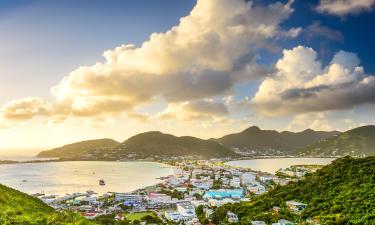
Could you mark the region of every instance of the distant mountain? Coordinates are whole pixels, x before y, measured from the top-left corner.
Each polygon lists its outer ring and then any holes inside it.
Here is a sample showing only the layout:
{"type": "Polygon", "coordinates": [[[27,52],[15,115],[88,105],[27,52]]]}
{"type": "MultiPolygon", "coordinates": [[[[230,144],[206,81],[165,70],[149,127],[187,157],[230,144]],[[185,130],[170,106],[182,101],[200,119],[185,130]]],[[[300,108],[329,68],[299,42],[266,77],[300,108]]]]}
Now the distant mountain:
{"type": "Polygon", "coordinates": [[[299,150],[297,155],[306,156],[344,156],[348,155],[361,157],[375,155],[375,126],[371,125],[372,126],[365,126],[356,128],[332,137],[328,139],[317,142],[299,150]]]}
{"type": "Polygon", "coordinates": [[[109,153],[113,148],[117,147],[120,143],[114,140],[110,139],[98,139],[96,140],[91,140],[79,142],[71,144],[65,145],[61,147],[50,150],[40,152],[36,157],[67,158],[86,158],[84,157],[90,158],[95,155],[102,156],[109,153]]]}
{"type": "Polygon", "coordinates": [[[230,157],[239,156],[231,150],[213,141],[186,136],[178,137],[168,134],[166,134],[156,131],[151,132],[141,133],[130,138],[121,144],[118,142],[111,139],[106,139],[92,140],[75,143],[39,153],[37,157],[52,157],[70,159],[110,160],[131,159],[142,159],[160,157],[167,157],[192,156],[200,158],[209,158],[230,157]]]}
{"type": "Polygon", "coordinates": [[[235,150],[239,152],[246,153],[252,155],[287,155],[293,152],[293,150],[299,149],[306,146],[333,136],[339,134],[339,132],[335,131],[330,132],[316,131],[310,129],[300,132],[295,133],[287,131],[281,132],[276,131],[272,130],[261,130],[259,127],[253,126],[239,133],[230,134],[218,139],[211,139],[227,147],[235,150]]]}
{"type": "Polygon", "coordinates": [[[187,136],[177,137],[169,134],[165,134],[157,131],[153,131],[135,135],[124,142],[115,149],[119,155],[135,155],[139,158],[152,157],[168,157],[193,156],[201,158],[213,158],[228,157],[239,156],[231,150],[213,141],[200,139],[198,138],[187,136]]]}

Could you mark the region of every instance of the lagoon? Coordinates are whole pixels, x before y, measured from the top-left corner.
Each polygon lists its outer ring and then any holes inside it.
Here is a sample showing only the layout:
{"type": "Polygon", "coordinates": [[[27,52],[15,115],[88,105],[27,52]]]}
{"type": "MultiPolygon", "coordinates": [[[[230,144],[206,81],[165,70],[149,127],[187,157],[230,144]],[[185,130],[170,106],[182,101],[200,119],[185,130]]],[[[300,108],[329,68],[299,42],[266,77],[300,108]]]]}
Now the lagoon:
{"type": "Polygon", "coordinates": [[[140,188],[156,184],[160,182],[157,178],[173,174],[173,168],[160,163],[146,162],[110,162],[88,161],[75,161],[71,162],[28,163],[0,165],[0,183],[29,194],[39,193],[65,195],[66,193],[83,192],[89,190],[93,190],[99,194],[103,194],[107,192],[126,192],[133,191],[140,188]],[[99,186],[99,179],[105,179],[106,186],[99,186]]]}
{"type": "Polygon", "coordinates": [[[289,167],[293,165],[327,165],[331,163],[336,158],[269,158],[267,159],[259,159],[245,160],[231,161],[224,163],[227,165],[236,167],[249,168],[255,171],[259,171],[271,173],[274,173],[281,168],[284,169],[289,167]]]}

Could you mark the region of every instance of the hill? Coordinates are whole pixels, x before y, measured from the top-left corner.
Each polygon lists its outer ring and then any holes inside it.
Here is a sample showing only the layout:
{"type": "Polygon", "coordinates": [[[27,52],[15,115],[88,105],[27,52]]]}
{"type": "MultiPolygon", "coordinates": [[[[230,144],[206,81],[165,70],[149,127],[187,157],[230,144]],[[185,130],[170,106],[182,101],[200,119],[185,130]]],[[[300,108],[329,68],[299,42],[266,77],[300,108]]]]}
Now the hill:
{"type": "Polygon", "coordinates": [[[7,187],[0,184],[0,224],[28,224],[32,225],[49,224],[85,224],[89,225],[94,223],[87,221],[81,217],[77,214],[71,212],[59,213],[52,208],[45,204],[40,200],[18,191],[7,187]]]}
{"type": "Polygon", "coordinates": [[[156,131],[152,131],[133,136],[124,142],[115,149],[120,155],[135,155],[139,158],[152,157],[169,157],[192,156],[202,158],[212,158],[231,157],[238,156],[233,151],[213,141],[200,139],[198,138],[187,136],[177,137],[173,135],[163,133],[156,131]]]}
{"type": "Polygon", "coordinates": [[[340,133],[336,131],[331,132],[315,131],[310,129],[300,132],[295,133],[286,131],[282,132],[271,130],[261,130],[259,127],[253,126],[239,133],[231,134],[222,137],[218,139],[211,139],[225,146],[234,150],[252,155],[287,155],[293,152],[293,150],[298,149],[333,136],[340,133]]]}
{"type": "Polygon", "coordinates": [[[296,222],[300,221],[300,224],[311,224],[306,222],[309,219],[325,225],[342,224],[356,224],[367,225],[374,224],[375,218],[375,157],[371,157],[356,159],[350,157],[346,157],[334,161],[316,172],[299,181],[290,183],[285,186],[278,186],[267,193],[256,197],[247,203],[230,204],[217,208],[214,213],[213,218],[214,223],[225,221],[226,213],[229,210],[235,213],[239,216],[241,224],[248,224],[252,220],[262,220],[268,223],[275,222],[279,219],[286,219],[296,222]],[[289,200],[296,200],[307,204],[307,208],[300,214],[294,213],[287,209],[285,202],[289,200]],[[273,206],[280,206],[279,212],[272,210],[273,206]]]}
{"type": "Polygon", "coordinates": [[[109,152],[114,148],[118,146],[120,143],[114,140],[110,139],[99,139],[95,140],[91,140],[79,142],[71,144],[65,145],[61,147],[50,150],[40,152],[37,156],[38,157],[62,158],[89,158],[97,156],[101,156],[109,152]]]}
{"type": "Polygon", "coordinates": [[[359,127],[340,134],[332,137],[328,139],[320,141],[299,150],[297,154],[301,156],[345,156],[347,155],[361,157],[375,155],[375,126],[362,126],[364,127],[359,127]]]}

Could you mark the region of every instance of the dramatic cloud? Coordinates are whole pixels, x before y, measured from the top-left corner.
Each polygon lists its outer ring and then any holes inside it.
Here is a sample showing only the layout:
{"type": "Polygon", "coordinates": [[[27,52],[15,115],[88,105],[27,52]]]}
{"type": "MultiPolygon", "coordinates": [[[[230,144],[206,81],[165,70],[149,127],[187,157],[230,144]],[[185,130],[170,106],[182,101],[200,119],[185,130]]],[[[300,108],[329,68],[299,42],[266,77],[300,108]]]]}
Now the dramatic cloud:
{"type": "Polygon", "coordinates": [[[15,120],[24,120],[29,119],[35,116],[44,116],[48,114],[50,110],[48,104],[41,99],[36,97],[28,97],[30,98],[26,98],[18,100],[11,101],[3,105],[1,109],[2,114],[4,119],[15,120]]]}
{"type": "Polygon", "coordinates": [[[375,4],[375,0],[320,0],[320,2],[316,9],[320,12],[340,16],[344,16],[350,14],[357,14],[364,11],[370,11],[373,7],[375,4]]]}
{"type": "Polygon", "coordinates": [[[323,68],[321,62],[317,60],[317,54],[313,49],[301,46],[299,46],[291,50],[284,50],[283,57],[277,62],[276,66],[277,72],[274,77],[267,78],[260,86],[258,91],[252,101],[253,106],[256,111],[268,116],[322,111],[346,109],[362,104],[375,104],[375,76],[365,74],[363,67],[360,66],[360,61],[356,54],[342,51],[338,52],[327,67],[323,68]]]}
{"type": "Polygon", "coordinates": [[[330,123],[328,117],[327,119],[325,113],[307,113],[305,114],[301,114],[294,117],[292,122],[288,125],[287,129],[291,131],[296,131],[298,132],[304,130],[308,128],[315,130],[322,131],[330,131],[334,130],[330,123]]]}
{"type": "Polygon", "coordinates": [[[52,94],[56,97],[56,101],[50,104],[45,103],[41,100],[26,104],[15,104],[11,107],[5,106],[5,116],[9,118],[29,119],[34,116],[46,114],[48,107],[50,114],[63,118],[63,116],[72,116],[89,117],[126,112],[140,120],[142,116],[131,114],[137,106],[150,103],[159,98],[163,99],[172,104],[179,104],[183,102],[190,102],[188,110],[195,109],[205,110],[209,113],[211,105],[202,106],[194,105],[197,101],[225,94],[237,83],[253,79],[264,77],[268,70],[256,62],[259,49],[270,48],[273,40],[290,37],[295,37],[301,29],[295,28],[288,31],[280,29],[279,24],[289,16],[293,10],[291,6],[292,0],[285,4],[277,3],[266,6],[255,5],[244,0],[198,0],[196,5],[188,16],[181,18],[180,23],[165,33],[155,33],[139,47],[132,45],[123,45],[104,53],[105,63],[97,63],[92,66],[83,66],[73,71],[51,90],[52,94]]]}
{"type": "Polygon", "coordinates": [[[199,101],[179,103],[173,103],[169,105],[167,109],[158,115],[157,114],[157,118],[162,119],[168,119],[168,120],[172,119],[180,121],[198,120],[203,119],[210,119],[222,117],[228,115],[228,110],[225,104],[211,100],[202,100],[204,101],[199,101]]]}

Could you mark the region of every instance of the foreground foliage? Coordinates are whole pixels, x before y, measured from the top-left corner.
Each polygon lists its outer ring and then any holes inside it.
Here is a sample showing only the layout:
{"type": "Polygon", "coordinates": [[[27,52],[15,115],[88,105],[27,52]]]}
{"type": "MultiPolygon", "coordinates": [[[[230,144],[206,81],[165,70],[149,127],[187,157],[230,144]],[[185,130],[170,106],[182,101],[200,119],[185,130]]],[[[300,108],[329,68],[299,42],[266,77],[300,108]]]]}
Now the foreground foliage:
{"type": "Polygon", "coordinates": [[[268,223],[275,222],[279,219],[286,219],[304,224],[309,220],[319,222],[324,225],[343,224],[359,224],[366,225],[375,224],[375,157],[370,157],[359,159],[354,159],[350,157],[346,157],[337,160],[314,173],[309,175],[303,180],[296,182],[292,182],[285,186],[278,186],[269,192],[254,199],[249,203],[229,204],[216,209],[213,216],[213,222],[218,223],[226,220],[226,212],[229,210],[235,213],[239,216],[241,224],[249,224],[249,221],[256,220],[262,220],[268,223]],[[294,213],[287,209],[285,202],[289,200],[297,200],[309,205],[301,214],[294,213]],[[279,211],[272,210],[273,206],[279,206],[279,211]]]}

